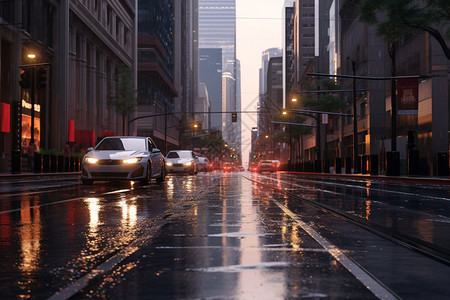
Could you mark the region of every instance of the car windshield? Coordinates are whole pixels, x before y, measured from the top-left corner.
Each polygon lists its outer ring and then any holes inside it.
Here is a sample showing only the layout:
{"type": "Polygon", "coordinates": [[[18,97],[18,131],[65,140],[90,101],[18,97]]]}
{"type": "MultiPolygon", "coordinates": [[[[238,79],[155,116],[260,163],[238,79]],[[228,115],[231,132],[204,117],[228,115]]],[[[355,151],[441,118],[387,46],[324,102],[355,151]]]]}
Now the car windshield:
{"type": "Polygon", "coordinates": [[[124,151],[135,150],[146,150],[146,140],[143,138],[106,138],[108,139],[104,139],[96,146],[95,150],[120,150],[124,151]]]}
{"type": "Polygon", "coordinates": [[[167,156],[167,158],[191,158],[193,157],[191,153],[192,152],[186,151],[180,151],[178,152],[169,152],[167,156]]]}

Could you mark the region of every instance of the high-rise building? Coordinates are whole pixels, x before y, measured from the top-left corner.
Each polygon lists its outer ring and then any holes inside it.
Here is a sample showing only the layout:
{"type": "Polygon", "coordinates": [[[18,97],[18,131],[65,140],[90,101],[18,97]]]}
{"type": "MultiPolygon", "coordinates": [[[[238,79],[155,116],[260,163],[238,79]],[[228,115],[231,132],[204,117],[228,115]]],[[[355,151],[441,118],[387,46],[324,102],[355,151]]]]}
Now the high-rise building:
{"type": "MultiPolygon", "coordinates": [[[[270,60],[277,57],[280,58],[282,57],[282,50],[278,48],[271,48],[262,52],[261,62],[261,66],[259,74],[259,86],[258,123],[258,127],[260,131],[264,131],[264,128],[268,128],[268,118],[266,114],[268,109],[272,109],[277,107],[276,100],[267,95],[267,83],[269,63],[270,60]]],[[[260,132],[259,134],[265,134],[260,132]]],[[[280,78],[282,79],[281,73],[280,78]]],[[[279,107],[280,109],[283,107],[279,107]]]]}
{"type": "MultiPolygon", "coordinates": [[[[174,12],[175,19],[174,20],[175,25],[174,36],[175,44],[174,48],[175,64],[175,86],[179,94],[175,98],[175,110],[180,119],[182,124],[192,124],[192,122],[199,121],[195,106],[199,107],[208,106],[208,103],[197,103],[200,99],[198,96],[199,91],[198,76],[199,61],[198,34],[198,0],[182,0],[178,1],[173,1],[175,9],[174,12]]],[[[203,128],[206,128],[203,124],[203,128]]]]}
{"type": "MultiPolygon", "coordinates": [[[[48,0],[36,1],[15,0],[2,3],[0,11],[1,39],[0,47],[1,73],[1,99],[0,108],[2,112],[12,112],[4,115],[12,118],[2,118],[0,134],[0,160],[9,159],[11,155],[11,150],[20,152],[33,139],[40,149],[62,149],[68,140],[75,150],[94,145],[97,138],[110,133],[123,134],[122,117],[107,101],[114,96],[115,87],[121,76],[118,70],[125,65],[132,73],[132,85],[135,86],[136,38],[137,1],[130,0],[122,1],[52,1],[48,0]],[[39,68],[45,71],[45,88],[41,84],[32,97],[30,86],[25,85],[19,86],[20,77],[19,73],[22,65],[29,65],[28,70],[39,68]],[[27,58],[31,52],[36,55],[34,59],[27,58]]],[[[126,125],[125,132],[129,131],[126,125]]]]}
{"type": "Polygon", "coordinates": [[[178,133],[172,124],[176,124],[180,116],[166,114],[175,112],[174,97],[178,95],[174,83],[174,36],[173,32],[174,24],[174,16],[173,1],[169,0],[159,1],[149,1],[139,0],[138,7],[139,12],[138,29],[138,117],[150,116],[155,115],[155,116],[137,120],[137,134],[144,136],[152,136],[159,147],[166,152],[170,148],[179,144],[178,137],[178,133]]]}
{"type": "MultiPolygon", "coordinates": [[[[208,91],[208,97],[211,104],[211,112],[217,113],[222,111],[222,49],[218,48],[201,48],[199,51],[199,82],[206,84],[208,91]]],[[[211,128],[222,129],[221,119],[221,115],[217,114],[213,114],[211,118],[211,128]]]]}
{"type": "Polygon", "coordinates": [[[236,55],[236,7],[235,0],[199,0],[199,48],[218,48],[222,49],[223,71],[229,71],[234,75],[236,55]]]}
{"type": "Polygon", "coordinates": [[[283,48],[283,87],[284,85],[283,103],[284,103],[283,107],[289,107],[290,105],[291,98],[293,98],[294,90],[294,85],[293,87],[294,79],[293,80],[294,72],[294,22],[295,12],[293,4],[293,1],[286,1],[283,12],[283,18],[285,21],[284,25],[283,48]]]}
{"type": "MultiPolygon", "coordinates": [[[[199,48],[211,48],[222,49],[222,57],[223,85],[226,81],[227,86],[222,86],[222,92],[226,90],[226,93],[222,93],[222,98],[223,108],[235,109],[239,106],[237,102],[241,98],[237,96],[236,77],[236,0],[199,0],[199,48]]],[[[233,135],[241,134],[237,132],[229,130],[235,127],[231,121],[231,117],[227,119],[227,114],[223,114],[222,129],[226,128],[227,132],[223,132],[223,136],[226,142],[234,142],[241,139],[233,135]]],[[[230,113],[233,111],[227,111],[230,113]]]]}

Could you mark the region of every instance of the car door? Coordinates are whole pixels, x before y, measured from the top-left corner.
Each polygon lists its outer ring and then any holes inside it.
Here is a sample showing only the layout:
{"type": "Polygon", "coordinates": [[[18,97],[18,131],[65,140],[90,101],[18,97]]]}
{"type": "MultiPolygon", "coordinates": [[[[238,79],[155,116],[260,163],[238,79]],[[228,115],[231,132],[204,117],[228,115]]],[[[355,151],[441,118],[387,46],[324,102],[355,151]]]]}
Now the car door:
{"type": "Polygon", "coordinates": [[[163,162],[163,157],[160,151],[156,146],[150,137],[149,139],[148,137],[148,149],[150,152],[150,156],[152,168],[152,177],[154,177],[160,174],[162,170],[163,162]]]}

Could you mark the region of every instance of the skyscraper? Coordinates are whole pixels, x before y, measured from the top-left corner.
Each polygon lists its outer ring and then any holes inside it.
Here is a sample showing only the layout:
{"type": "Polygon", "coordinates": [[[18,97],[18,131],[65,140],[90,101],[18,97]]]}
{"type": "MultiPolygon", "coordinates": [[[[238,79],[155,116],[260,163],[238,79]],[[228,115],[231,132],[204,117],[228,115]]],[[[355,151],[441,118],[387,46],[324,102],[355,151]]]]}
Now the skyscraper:
{"type": "MultiPolygon", "coordinates": [[[[208,49],[204,48],[199,50],[199,81],[206,84],[208,92],[208,97],[211,104],[211,112],[218,112],[222,111],[222,49],[218,48],[208,49]]],[[[221,122],[221,116],[214,115],[210,118],[211,122],[211,128],[222,129],[221,122]]]]}
{"type": "MultiPolygon", "coordinates": [[[[241,98],[237,96],[236,79],[236,0],[199,0],[199,48],[211,48],[222,49],[222,71],[225,72],[222,83],[227,85],[222,85],[222,111],[231,113],[230,109],[236,110],[241,105],[236,103],[241,98]]],[[[231,119],[227,117],[228,114],[222,116],[223,120],[221,128],[223,132],[223,136],[226,141],[233,143],[237,140],[240,145],[240,133],[231,129],[237,127],[232,124],[231,119]]]]}
{"type": "Polygon", "coordinates": [[[235,0],[199,0],[199,48],[222,48],[223,70],[228,71],[234,74],[235,69],[236,51],[236,9],[235,0]]]}

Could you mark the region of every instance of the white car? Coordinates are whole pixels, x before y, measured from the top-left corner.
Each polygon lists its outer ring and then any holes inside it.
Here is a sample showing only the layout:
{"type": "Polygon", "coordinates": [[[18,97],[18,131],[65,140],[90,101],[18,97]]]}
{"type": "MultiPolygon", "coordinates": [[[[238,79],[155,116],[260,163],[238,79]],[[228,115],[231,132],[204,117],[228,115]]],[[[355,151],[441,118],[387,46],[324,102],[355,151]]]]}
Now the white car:
{"type": "Polygon", "coordinates": [[[258,171],[261,172],[277,172],[280,164],[278,160],[263,160],[259,162],[258,171]]]}
{"type": "Polygon", "coordinates": [[[166,165],[166,169],[167,173],[182,173],[197,174],[198,170],[198,159],[196,155],[190,150],[172,150],[165,156],[166,165]]]}
{"type": "Polygon", "coordinates": [[[96,180],[104,180],[111,181],[115,180],[124,181],[139,181],[140,185],[146,185],[153,177],[159,182],[164,181],[165,175],[165,164],[164,157],[154,143],[151,137],[125,136],[120,137],[105,137],[97,146],[87,153],[83,158],[81,166],[81,179],[83,184],[90,185],[96,180]]]}
{"type": "Polygon", "coordinates": [[[211,170],[211,165],[209,161],[206,157],[198,157],[198,171],[201,172],[210,172],[211,170]]]}

